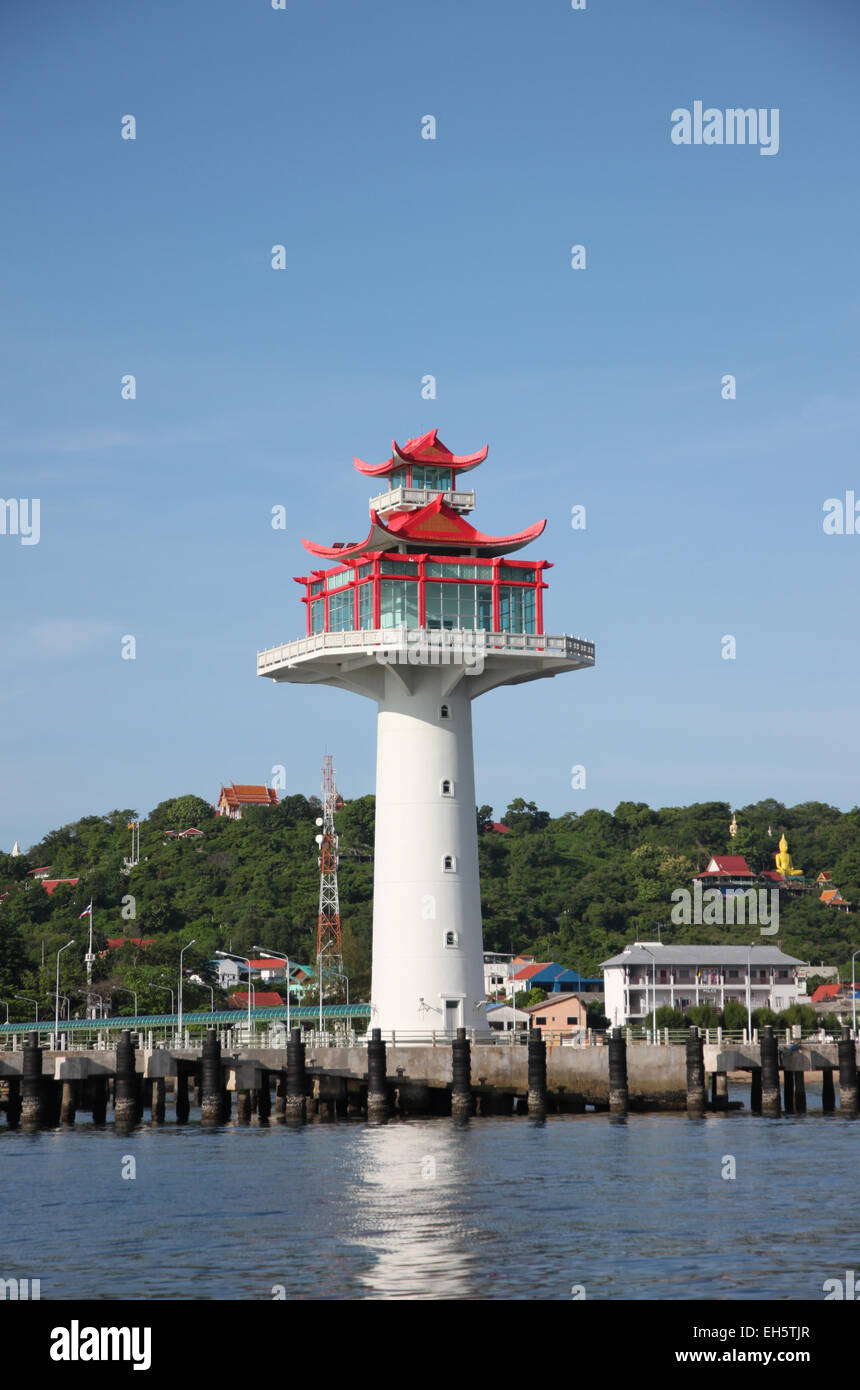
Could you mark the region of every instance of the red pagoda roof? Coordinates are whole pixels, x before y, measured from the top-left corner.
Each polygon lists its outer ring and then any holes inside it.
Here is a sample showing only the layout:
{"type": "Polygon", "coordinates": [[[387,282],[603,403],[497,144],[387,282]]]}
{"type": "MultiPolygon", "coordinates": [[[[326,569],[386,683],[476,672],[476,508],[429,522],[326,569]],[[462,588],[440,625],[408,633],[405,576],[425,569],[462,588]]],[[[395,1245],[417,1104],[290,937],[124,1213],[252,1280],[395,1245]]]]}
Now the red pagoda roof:
{"type": "Polygon", "coordinates": [[[392,439],[392,455],[382,464],[370,465],[355,457],[354,462],[355,469],[366,475],[377,476],[385,475],[409,463],[441,466],[463,471],[476,467],[487,458],[488,446],[473,454],[465,456],[456,456],[438,440],[438,432],[435,428],[420,436],[409,440],[401,447],[392,439]]]}
{"type": "Polygon", "coordinates": [[[325,558],[343,560],[359,556],[369,551],[385,551],[393,549],[403,543],[432,545],[436,549],[450,547],[457,551],[470,548],[482,548],[494,554],[504,554],[521,548],[543,533],[546,525],[545,519],[517,534],[501,537],[488,536],[474,528],[445,503],[441,492],[433,501],[417,511],[397,512],[383,523],[375,511],[371,510],[371,529],[365,542],[344,546],[325,546],[303,539],[302,544],[311,554],[325,558]]]}

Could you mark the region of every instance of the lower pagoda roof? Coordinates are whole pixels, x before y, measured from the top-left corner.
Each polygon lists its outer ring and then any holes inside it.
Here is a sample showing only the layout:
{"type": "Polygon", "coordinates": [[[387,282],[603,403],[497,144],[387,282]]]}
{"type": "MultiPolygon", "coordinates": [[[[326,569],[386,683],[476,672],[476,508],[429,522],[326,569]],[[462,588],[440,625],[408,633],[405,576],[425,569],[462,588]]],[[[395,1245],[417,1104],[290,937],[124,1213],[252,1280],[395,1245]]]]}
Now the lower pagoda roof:
{"type": "Polygon", "coordinates": [[[368,551],[385,551],[397,549],[403,545],[449,549],[458,552],[473,549],[488,557],[509,553],[522,548],[541,535],[546,526],[546,518],[516,534],[500,537],[488,536],[474,528],[444,501],[444,494],[440,492],[435,499],[417,511],[396,512],[383,522],[371,508],[371,529],[365,541],[353,544],[325,546],[305,539],[301,542],[310,553],[321,558],[342,560],[357,557],[368,551]]]}
{"type": "Polygon", "coordinates": [[[380,465],[370,465],[354,457],[354,467],[364,475],[379,476],[385,475],[410,463],[421,465],[433,465],[463,471],[476,467],[487,458],[488,446],[477,452],[466,456],[456,456],[438,440],[438,432],[435,428],[422,435],[409,440],[401,447],[392,439],[392,455],[380,465]]]}

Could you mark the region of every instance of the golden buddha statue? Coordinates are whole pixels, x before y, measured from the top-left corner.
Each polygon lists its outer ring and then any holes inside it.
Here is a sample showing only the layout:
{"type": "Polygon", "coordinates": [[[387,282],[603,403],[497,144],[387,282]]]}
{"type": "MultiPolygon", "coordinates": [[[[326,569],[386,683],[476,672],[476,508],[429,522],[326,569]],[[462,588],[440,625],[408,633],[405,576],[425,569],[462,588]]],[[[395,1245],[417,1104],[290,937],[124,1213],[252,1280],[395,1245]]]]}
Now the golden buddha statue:
{"type": "Polygon", "coordinates": [[[791,856],[788,850],[788,842],[783,832],[779,844],[779,850],[775,855],[776,870],[785,878],[802,876],[802,869],[794,868],[791,856]]]}

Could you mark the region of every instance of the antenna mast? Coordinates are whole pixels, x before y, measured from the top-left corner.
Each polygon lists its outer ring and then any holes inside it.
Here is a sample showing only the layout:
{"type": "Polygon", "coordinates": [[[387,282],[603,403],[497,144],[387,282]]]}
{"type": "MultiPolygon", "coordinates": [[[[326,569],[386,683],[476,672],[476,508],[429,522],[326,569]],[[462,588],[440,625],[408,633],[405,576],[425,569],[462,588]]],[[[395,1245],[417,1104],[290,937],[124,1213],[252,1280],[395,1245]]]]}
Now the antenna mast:
{"type": "Polygon", "coordinates": [[[342,956],[337,869],[338,863],[338,838],[335,832],[334,813],[343,804],[337,793],[332,755],[325,754],[322,785],[323,815],[317,822],[322,831],[315,837],[319,847],[320,889],[318,924],[317,959],[319,974],[320,1000],[323,992],[322,973],[322,957],[327,953],[328,971],[333,974],[342,973],[342,956]]]}

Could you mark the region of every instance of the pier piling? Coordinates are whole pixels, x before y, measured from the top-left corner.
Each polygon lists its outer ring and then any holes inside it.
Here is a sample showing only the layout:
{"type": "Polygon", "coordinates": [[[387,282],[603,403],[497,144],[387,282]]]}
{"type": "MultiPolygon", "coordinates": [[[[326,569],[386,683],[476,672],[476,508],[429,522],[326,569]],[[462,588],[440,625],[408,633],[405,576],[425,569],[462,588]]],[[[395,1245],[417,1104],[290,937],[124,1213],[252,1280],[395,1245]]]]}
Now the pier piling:
{"type": "Polygon", "coordinates": [[[712,1079],[711,1102],[714,1110],[727,1110],[729,1105],[728,1088],[728,1079],[727,1072],[713,1072],[712,1079]]]}
{"type": "Polygon", "coordinates": [[[61,1113],[60,1117],[62,1125],[74,1125],[76,1117],[76,1082],[66,1080],[62,1082],[61,1113]]]}
{"type": "Polygon", "coordinates": [[[8,1079],[8,1098],[6,1108],[7,1126],[13,1129],[18,1127],[21,1117],[21,1090],[20,1081],[16,1079],[8,1079]]]}
{"type": "Polygon", "coordinates": [[[474,1113],[474,1107],[471,1089],[471,1045],[464,1027],[458,1027],[452,1043],[452,1078],[451,1109],[452,1117],[467,1118],[474,1113]]]}
{"type": "Polygon", "coordinates": [[[375,1027],[371,1032],[367,1047],[368,1059],[368,1119],[383,1120],[388,1117],[389,1111],[386,1071],[386,1045],[381,1036],[381,1030],[375,1027]]]}
{"type": "Polygon", "coordinates": [[[781,1112],[779,1081],[779,1047],[772,1025],[764,1025],[760,1039],[761,1071],[761,1114],[771,1116],[779,1116],[781,1112]]]}
{"type": "Polygon", "coordinates": [[[150,1101],[150,1107],[151,1123],[156,1124],[164,1123],[165,1113],[166,1086],[164,1077],[158,1077],[151,1080],[150,1101]]]}
{"type": "Polygon", "coordinates": [[[686,1042],[686,1104],[688,1113],[703,1114],[705,1107],[706,1094],[705,1090],[704,1045],[702,1036],[698,1027],[691,1027],[686,1042]]]}
{"type": "Polygon", "coordinates": [[[532,1028],[529,1034],[528,1043],[528,1087],[527,1108],[530,1115],[542,1116],[546,1114],[547,1108],[546,1045],[540,1028],[532,1028]]]}
{"type": "Polygon", "coordinates": [[[187,1123],[189,1115],[190,1107],[188,1089],[188,1074],[179,1066],[175,1080],[175,1119],[177,1123],[187,1123]]]}
{"type": "Polygon", "coordinates": [[[285,1110],[285,1118],[290,1121],[302,1122],[306,1119],[305,1072],[305,1046],[301,1039],[301,1030],[296,1028],[291,1030],[290,1037],[287,1048],[287,1068],[285,1110]]]}
{"type": "Polygon", "coordinates": [[[793,1114],[795,1111],[795,1073],[786,1070],[783,1074],[783,1102],[785,1114],[793,1114]]]}
{"type": "Polygon", "coordinates": [[[136,1123],[138,1116],[138,1097],[134,1047],[132,1043],[130,1031],[124,1029],[121,1033],[116,1052],[116,1069],[114,1095],[114,1117],[117,1125],[131,1126],[136,1123]]]}
{"type": "Polygon", "coordinates": [[[44,1114],[42,1091],[42,1052],[39,1047],[36,1032],[29,1032],[23,1048],[21,1095],[22,1105],[22,1124],[25,1129],[36,1129],[42,1126],[44,1114]]]}
{"type": "Polygon", "coordinates": [[[237,1101],[236,1110],[236,1115],[237,1123],[245,1125],[249,1125],[251,1121],[252,1108],[251,1103],[251,1093],[248,1089],[237,1091],[236,1096],[237,1101]]]}
{"type": "Polygon", "coordinates": [[[796,1072],[794,1075],[794,1110],[796,1114],[803,1114],[807,1113],[807,1104],[805,1082],[805,1076],[803,1072],[796,1072]]]}
{"type": "Polygon", "coordinates": [[[103,1076],[95,1076],[90,1079],[91,1091],[91,1111],[93,1124],[102,1125],[106,1123],[108,1083],[107,1078],[103,1076]]]}
{"type": "Polygon", "coordinates": [[[857,1114],[858,1104],[857,1072],[855,1043],[852,1037],[850,1028],[844,1026],[838,1044],[839,1078],[839,1102],[840,1110],[852,1114],[857,1114]]]}
{"type": "Polygon", "coordinates": [[[610,1031],[608,1047],[609,1083],[609,1105],[610,1113],[626,1115],[628,1110],[627,1052],[625,1035],[620,1028],[614,1028],[610,1031]]]}
{"type": "Polygon", "coordinates": [[[835,1098],[834,1075],[832,1068],[825,1068],[822,1073],[822,1113],[833,1113],[835,1109],[835,1098]]]}
{"type": "Polygon", "coordinates": [[[214,1028],[209,1028],[203,1043],[201,1073],[201,1120],[204,1125],[219,1125],[224,1123],[224,1092],[221,1059],[221,1046],[214,1028]]]}

